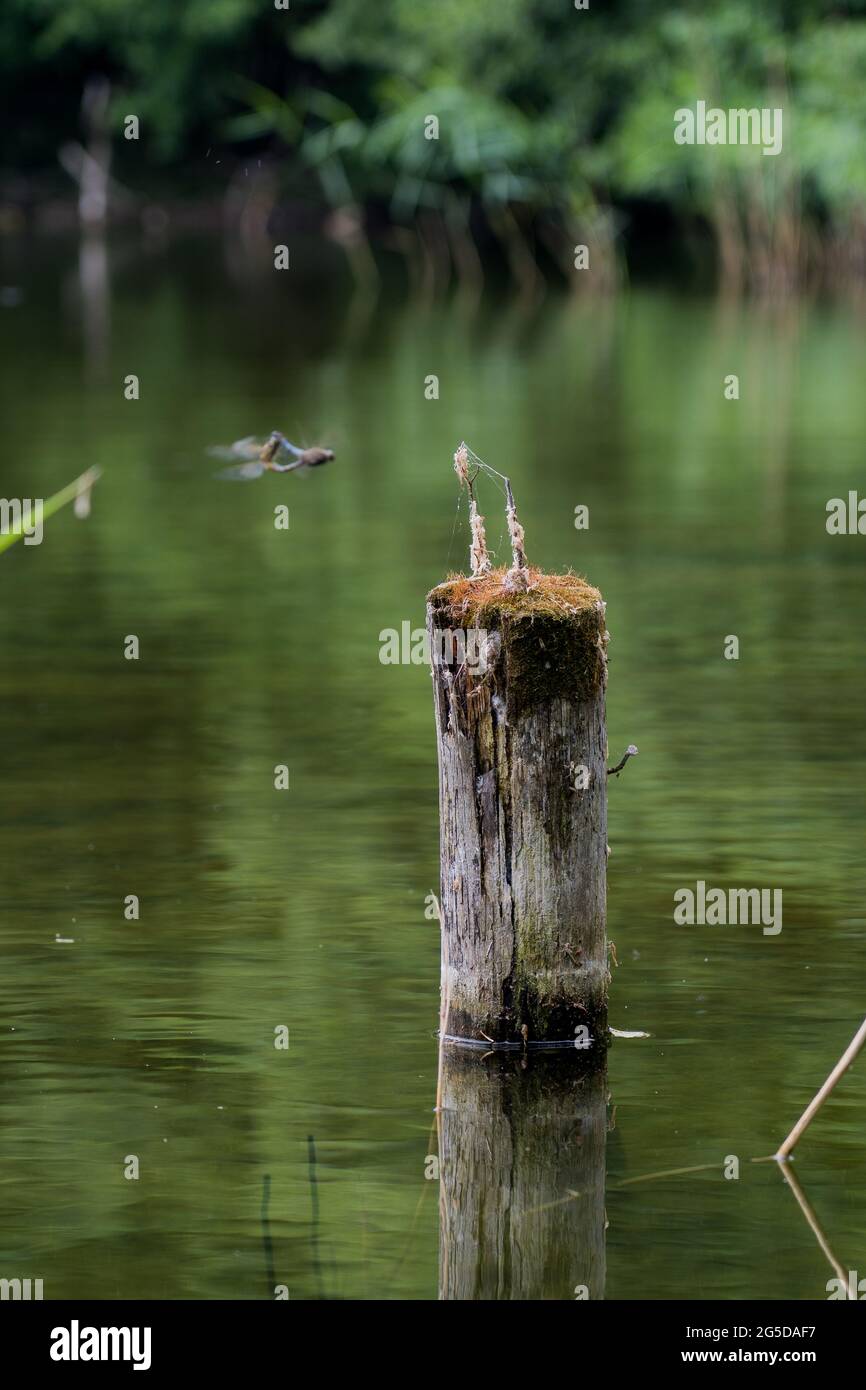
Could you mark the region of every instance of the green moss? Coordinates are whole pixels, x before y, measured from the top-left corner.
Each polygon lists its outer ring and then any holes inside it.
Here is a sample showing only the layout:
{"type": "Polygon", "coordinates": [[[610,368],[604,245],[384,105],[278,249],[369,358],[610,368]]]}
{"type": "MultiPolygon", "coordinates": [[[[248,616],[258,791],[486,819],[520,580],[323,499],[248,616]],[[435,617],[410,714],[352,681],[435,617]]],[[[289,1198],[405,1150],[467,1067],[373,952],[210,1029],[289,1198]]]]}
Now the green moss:
{"type": "Polygon", "coordinates": [[[601,640],[604,626],[603,613],[590,608],[568,619],[545,616],[506,617],[503,622],[503,639],[507,657],[508,704],[515,713],[558,698],[585,700],[596,694],[604,681],[605,661],[601,640]]]}
{"type": "Polygon", "coordinates": [[[479,579],[470,579],[462,575],[452,576],[429,593],[428,600],[436,608],[448,612],[454,626],[492,628],[499,625],[492,620],[499,616],[565,618],[587,610],[592,611],[601,600],[600,591],[575,574],[547,575],[534,567],[527,570],[529,587],[524,591],[505,588],[506,568],[502,567],[479,579]]]}
{"type": "Polygon", "coordinates": [[[604,684],[606,669],[604,642],[604,610],[600,591],[575,574],[547,575],[535,569],[528,570],[529,586],[525,591],[508,589],[504,582],[507,571],[503,568],[477,580],[454,576],[430,592],[428,599],[433,609],[435,626],[442,628],[470,627],[500,633],[502,655],[493,675],[507,701],[509,717],[517,717],[526,710],[559,698],[583,700],[592,698],[604,684]]]}

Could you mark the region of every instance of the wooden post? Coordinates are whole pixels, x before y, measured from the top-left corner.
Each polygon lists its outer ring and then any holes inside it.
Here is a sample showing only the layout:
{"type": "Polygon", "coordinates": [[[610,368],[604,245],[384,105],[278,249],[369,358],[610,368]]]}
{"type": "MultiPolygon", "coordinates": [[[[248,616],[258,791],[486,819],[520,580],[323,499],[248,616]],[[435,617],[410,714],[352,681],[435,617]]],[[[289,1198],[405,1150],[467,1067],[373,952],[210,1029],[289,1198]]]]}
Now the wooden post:
{"type": "Polygon", "coordinates": [[[600,1036],[606,1025],[606,770],[607,746],[604,706],[606,665],[604,605],[597,589],[573,575],[547,576],[529,567],[446,581],[428,595],[427,621],[435,697],[440,787],[440,818],[443,1033],[449,1040],[529,1047],[540,1042],[567,1043],[600,1036]]]}
{"type": "Polygon", "coordinates": [[[443,1105],[439,1118],[440,1236],[439,1297],[443,1300],[597,1300],[605,1296],[605,1160],[607,1121],[605,1069],[587,1071],[580,1055],[495,1053],[483,1058],[462,1048],[444,1048],[443,1105]]]}

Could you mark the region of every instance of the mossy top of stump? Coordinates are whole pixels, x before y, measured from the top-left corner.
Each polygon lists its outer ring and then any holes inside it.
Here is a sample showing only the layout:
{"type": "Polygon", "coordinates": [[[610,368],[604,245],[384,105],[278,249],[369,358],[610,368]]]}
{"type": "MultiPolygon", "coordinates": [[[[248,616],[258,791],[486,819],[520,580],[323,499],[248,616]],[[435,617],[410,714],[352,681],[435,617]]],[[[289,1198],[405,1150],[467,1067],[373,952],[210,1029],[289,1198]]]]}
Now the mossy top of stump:
{"type": "Polygon", "coordinates": [[[532,567],[524,571],[527,588],[511,588],[509,577],[513,572],[501,567],[479,577],[452,576],[427,594],[434,627],[472,628],[499,634],[506,663],[509,704],[527,708],[558,698],[586,700],[596,695],[606,680],[605,607],[599,590],[574,573],[550,575],[532,567]]]}
{"type": "Polygon", "coordinates": [[[525,590],[510,588],[506,582],[510,571],[501,566],[478,578],[453,575],[429,592],[428,599],[437,609],[450,609],[450,617],[457,625],[466,626],[472,624],[479,626],[496,614],[518,617],[544,616],[566,618],[603,604],[600,591],[581,577],[572,573],[549,575],[531,566],[526,572],[528,583],[525,590]]]}

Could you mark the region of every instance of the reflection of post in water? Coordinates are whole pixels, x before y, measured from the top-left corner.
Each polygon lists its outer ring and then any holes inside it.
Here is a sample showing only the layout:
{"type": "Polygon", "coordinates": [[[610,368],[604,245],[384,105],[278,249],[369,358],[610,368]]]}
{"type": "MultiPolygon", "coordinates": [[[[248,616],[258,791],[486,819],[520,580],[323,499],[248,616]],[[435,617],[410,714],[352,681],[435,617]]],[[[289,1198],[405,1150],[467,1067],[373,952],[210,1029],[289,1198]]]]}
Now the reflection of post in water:
{"type": "Polygon", "coordinates": [[[110,293],[107,243],[101,231],[87,230],[82,237],[79,248],[78,279],[82,307],[85,355],[88,367],[98,372],[105,367],[108,357],[110,317],[110,293]]]}
{"type": "Polygon", "coordinates": [[[445,1046],[442,1050],[442,1106],[439,1116],[440,1238],[439,1298],[445,1300],[519,1300],[603,1298],[605,1278],[604,1193],[606,1130],[606,1070],[598,1058],[574,1052],[479,1052],[445,1046]]]}
{"type": "Polygon", "coordinates": [[[109,334],[109,292],[108,255],[105,235],[112,182],[110,177],[111,149],[109,118],[111,87],[107,78],[95,77],[86,81],[81,104],[82,124],[86,132],[86,143],[66,142],[59,151],[60,162],[79,187],[78,210],[82,236],[79,253],[78,282],[83,313],[86,362],[89,368],[100,370],[106,366],[109,334]]]}

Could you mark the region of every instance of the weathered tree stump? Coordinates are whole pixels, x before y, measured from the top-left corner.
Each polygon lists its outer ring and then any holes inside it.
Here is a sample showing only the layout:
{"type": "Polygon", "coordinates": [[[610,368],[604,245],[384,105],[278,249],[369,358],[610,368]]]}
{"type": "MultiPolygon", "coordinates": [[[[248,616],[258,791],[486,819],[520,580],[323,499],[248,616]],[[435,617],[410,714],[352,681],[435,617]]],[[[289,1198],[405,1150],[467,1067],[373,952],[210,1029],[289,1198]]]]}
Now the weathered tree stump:
{"type": "Polygon", "coordinates": [[[587,1072],[579,1055],[496,1053],[483,1058],[464,1049],[446,1048],[443,1060],[443,1103],[439,1120],[440,1237],[439,1298],[445,1300],[603,1299],[605,1279],[605,1230],[606,1072],[587,1072]]]}
{"type": "Polygon", "coordinates": [[[604,605],[598,590],[573,575],[549,576],[524,569],[526,589],[513,588],[505,571],[447,581],[429,593],[427,615],[435,696],[440,784],[440,821],[443,1032],[449,1039],[528,1046],[540,1041],[572,1042],[589,1027],[594,1038],[604,1029],[608,972],[606,953],[606,737],[604,703],[606,665],[604,605]]]}

